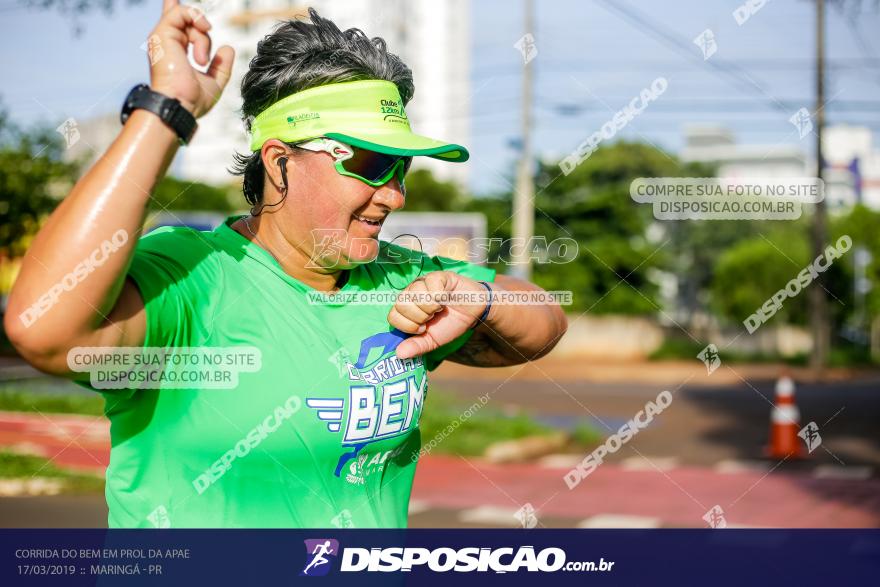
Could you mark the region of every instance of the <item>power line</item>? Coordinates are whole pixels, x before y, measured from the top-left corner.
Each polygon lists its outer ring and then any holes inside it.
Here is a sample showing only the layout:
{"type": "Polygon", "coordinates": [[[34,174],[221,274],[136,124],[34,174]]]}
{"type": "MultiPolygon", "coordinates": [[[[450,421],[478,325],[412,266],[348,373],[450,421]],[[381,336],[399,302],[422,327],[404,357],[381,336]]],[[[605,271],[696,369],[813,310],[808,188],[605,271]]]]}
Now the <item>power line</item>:
{"type": "MultiPolygon", "coordinates": [[[[541,74],[552,73],[594,72],[624,72],[636,70],[673,72],[702,71],[703,62],[691,64],[674,61],[612,61],[604,60],[599,62],[583,60],[573,61],[554,61],[549,64],[545,58],[542,62],[541,74]]],[[[753,71],[787,71],[800,70],[813,72],[815,64],[810,61],[799,59],[761,59],[759,60],[738,60],[738,64],[745,70],[753,71]]],[[[868,69],[880,69],[880,59],[871,57],[865,58],[842,58],[830,61],[826,69],[847,72],[847,73],[868,69]]],[[[499,64],[483,64],[472,72],[473,77],[479,78],[490,75],[502,76],[519,74],[520,71],[516,64],[506,62],[499,64]]]]}
{"type": "Polygon", "coordinates": [[[751,77],[747,72],[737,65],[718,59],[705,61],[694,51],[692,42],[683,40],[674,32],[664,27],[653,19],[620,2],[615,2],[611,0],[595,0],[621,16],[635,26],[641,32],[668,46],[688,58],[708,66],[711,70],[732,81],[751,90],[757,90],[767,99],[774,103],[774,107],[781,111],[785,111],[784,107],[775,103],[775,98],[760,84],[751,77]]]}
{"type": "MultiPolygon", "coordinates": [[[[651,111],[682,112],[704,111],[732,113],[736,112],[761,113],[771,113],[764,111],[756,110],[753,102],[749,100],[727,99],[722,98],[714,99],[666,99],[653,103],[650,107],[651,111]]],[[[576,115],[583,113],[610,113],[609,109],[603,104],[592,101],[586,104],[543,101],[537,105],[540,109],[557,112],[564,116],[576,115]]],[[[825,106],[826,110],[848,112],[880,113],[880,102],[871,100],[834,101],[825,106]]],[[[789,112],[794,111],[813,100],[809,98],[802,99],[787,99],[778,101],[789,112]]],[[[613,104],[626,104],[633,98],[606,98],[605,100],[613,104]]]]}
{"type": "MultiPolygon", "coordinates": [[[[856,21],[857,13],[844,17],[846,24],[853,36],[859,49],[862,53],[865,59],[877,59],[873,56],[869,45],[863,35],[861,30],[856,21]]],[[[871,76],[874,81],[880,83],[880,77],[871,76]]]]}

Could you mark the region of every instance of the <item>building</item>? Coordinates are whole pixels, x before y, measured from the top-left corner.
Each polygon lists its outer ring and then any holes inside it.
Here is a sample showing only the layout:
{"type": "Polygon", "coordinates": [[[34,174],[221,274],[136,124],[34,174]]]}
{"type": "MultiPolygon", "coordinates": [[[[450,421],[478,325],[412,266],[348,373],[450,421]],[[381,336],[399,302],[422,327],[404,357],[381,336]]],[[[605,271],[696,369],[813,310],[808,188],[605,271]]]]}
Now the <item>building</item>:
{"type": "Polygon", "coordinates": [[[688,125],[685,129],[685,146],[679,154],[684,162],[694,162],[718,164],[717,176],[732,178],[770,178],[801,177],[811,174],[801,147],[793,144],[765,145],[744,145],[736,143],[733,133],[725,127],[718,126],[688,125]]]}
{"type": "MultiPolygon", "coordinates": [[[[815,176],[815,159],[809,161],[798,144],[760,145],[737,145],[730,130],[724,127],[695,125],[686,127],[686,144],[680,155],[684,161],[712,163],[718,164],[718,177],[747,178],[800,177],[815,176]]],[[[824,175],[827,207],[832,212],[845,210],[859,202],[880,211],[880,151],[873,144],[873,132],[867,127],[844,125],[833,125],[825,128],[823,138],[824,175]]]]}
{"type": "MultiPolygon", "coordinates": [[[[247,138],[240,115],[240,82],[256,50],[257,42],[271,31],[277,21],[306,16],[309,5],[343,29],[359,27],[371,38],[377,36],[384,38],[391,52],[399,55],[413,71],[416,88],[415,98],[406,109],[415,132],[467,145],[469,137],[470,53],[470,6],[468,0],[451,0],[444,2],[421,0],[316,0],[307,4],[284,0],[207,0],[201,4],[213,24],[211,34],[214,45],[229,44],[237,51],[232,80],[217,105],[200,122],[200,127],[192,144],[182,152],[171,171],[178,177],[212,183],[225,183],[233,178],[224,170],[231,165],[233,151],[247,152],[247,138]]],[[[417,158],[413,167],[428,167],[440,179],[454,181],[464,188],[467,184],[468,165],[453,165],[428,158],[417,158]]]]}
{"type": "Polygon", "coordinates": [[[85,119],[69,119],[57,127],[56,131],[63,137],[67,147],[63,154],[63,160],[80,162],[88,169],[102,156],[117,137],[122,129],[119,112],[115,111],[85,119]],[[70,129],[73,134],[66,134],[65,128],[70,129]]]}
{"type": "Polygon", "coordinates": [[[873,144],[873,132],[867,127],[844,125],[837,125],[826,128],[823,138],[823,155],[826,166],[826,187],[830,207],[848,207],[860,202],[876,210],[880,210],[880,151],[873,144]]]}

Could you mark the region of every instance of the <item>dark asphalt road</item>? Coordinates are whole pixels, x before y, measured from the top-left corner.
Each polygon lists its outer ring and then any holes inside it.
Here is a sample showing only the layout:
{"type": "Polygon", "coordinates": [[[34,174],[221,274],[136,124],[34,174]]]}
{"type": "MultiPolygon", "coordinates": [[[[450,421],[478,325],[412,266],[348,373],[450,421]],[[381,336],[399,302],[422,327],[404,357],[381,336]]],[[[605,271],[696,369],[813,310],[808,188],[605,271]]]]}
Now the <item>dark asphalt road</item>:
{"type": "MultiPolygon", "coordinates": [[[[502,381],[446,379],[432,383],[432,391],[448,391],[466,402],[488,393],[491,398],[489,405],[499,408],[524,410],[560,427],[572,427],[580,423],[592,425],[607,435],[614,432],[665,389],[673,392],[673,403],[630,443],[647,456],[676,457],[681,464],[710,466],[724,460],[750,461],[763,459],[762,449],[767,440],[774,393],[774,381],[758,381],[729,386],[686,385],[665,388],[641,384],[611,384],[568,381],[502,381]]],[[[803,463],[785,463],[783,467],[796,469],[825,464],[843,466],[871,466],[880,474],[880,381],[863,380],[844,383],[797,384],[796,396],[802,426],[813,420],[818,425],[823,444],[803,463]]],[[[607,457],[612,462],[632,456],[626,450],[607,457]]]]}

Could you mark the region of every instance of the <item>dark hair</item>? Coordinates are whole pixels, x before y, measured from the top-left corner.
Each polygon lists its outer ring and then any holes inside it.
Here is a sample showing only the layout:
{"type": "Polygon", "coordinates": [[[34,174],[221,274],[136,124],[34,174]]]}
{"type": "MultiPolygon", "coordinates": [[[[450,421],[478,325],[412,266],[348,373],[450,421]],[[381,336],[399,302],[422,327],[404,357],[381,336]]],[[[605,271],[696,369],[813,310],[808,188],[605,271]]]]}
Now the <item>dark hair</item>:
{"type": "MultiPolygon", "coordinates": [[[[242,81],[241,92],[243,102],[241,115],[249,132],[252,119],[275,102],[297,92],[326,84],[358,80],[377,79],[393,82],[397,87],[405,106],[415,93],[411,69],[396,55],[388,52],[385,41],[378,37],[370,39],[361,29],[353,28],[342,31],[331,21],[318,15],[312,7],[308,11],[311,22],[303,20],[291,20],[281,23],[257,44],[257,50],[242,81]]],[[[243,176],[243,191],[246,201],[253,206],[262,202],[264,183],[264,169],[260,152],[243,154],[234,153],[235,163],[229,172],[243,176]]]]}

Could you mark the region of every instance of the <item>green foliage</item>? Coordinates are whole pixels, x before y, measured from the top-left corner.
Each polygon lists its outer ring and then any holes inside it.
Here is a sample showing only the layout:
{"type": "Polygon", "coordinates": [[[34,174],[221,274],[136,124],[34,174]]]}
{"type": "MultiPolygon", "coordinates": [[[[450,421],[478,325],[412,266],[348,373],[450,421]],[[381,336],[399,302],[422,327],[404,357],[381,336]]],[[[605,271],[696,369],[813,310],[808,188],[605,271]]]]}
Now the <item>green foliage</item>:
{"type": "Polygon", "coordinates": [[[511,193],[493,196],[474,198],[467,203],[465,211],[484,214],[487,220],[487,237],[490,245],[488,253],[489,262],[488,266],[496,270],[500,274],[506,273],[510,267],[505,261],[509,256],[509,246],[504,243],[510,240],[512,225],[509,221],[512,208],[511,193]]]}
{"type": "Polygon", "coordinates": [[[428,169],[417,169],[407,174],[406,181],[407,194],[404,212],[458,212],[463,211],[466,199],[454,182],[438,181],[428,169]]]}
{"type": "MultiPolygon", "coordinates": [[[[748,238],[737,243],[722,254],[717,260],[711,288],[712,296],[711,307],[725,317],[734,322],[740,322],[761,307],[767,299],[780,289],[809,262],[809,245],[805,232],[780,229],[775,236],[762,235],[748,238]],[[786,236],[779,236],[784,231],[786,236]]],[[[790,321],[793,316],[801,321],[806,312],[805,295],[784,301],[784,307],[777,312],[776,319],[780,321],[790,321]]]]}
{"type": "Polygon", "coordinates": [[[232,203],[233,198],[240,197],[239,193],[232,188],[219,187],[197,182],[181,180],[167,175],[159,181],[153,191],[153,195],[149,205],[149,210],[154,211],[168,210],[189,211],[205,211],[232,212],[235,208],[232,203]]]}
{"type": "Polygon", "coordinates": [[[603,434],[595,428],[585,425],[577,425],[571,432],[571,437],[574,444],[584,450],[589,450],[599,445],[605,438],[603,434]]]}
{"type": "MultiPolygon", "coordinates": [[[[573,311],[590,309],[594,313],[651,314],[658,310],[657,287],[648,277],[652,269],[662,266],[665,256],[658,243],[649,242],[645,235],[651,216],[650,208],[633,203],[629,195],[629,185],[635,177],[670,176],[684,175],[687,169],[675,159],[648,145],[621,142],[609,147],[602,147],[568,176],[562,175],[558,165],[539,165],[536,181],[536,214],[534,235],[548,244],[555,239],[573,239],[578,245],[578,256],[572,263],[534,263],[534,281],[546,289],[573,291],[573,304],[568,309],[573,311]]],[[[418,170],[407,177],[408,193],[406,211],[480,212],[487,217],[488,238],[494,239],[489,252],[490,266],[502,274],[509,270],[512,223],[512,193],[508,192],[489,197],[467,198],[452,184],[435,180],[427,170],[418,170]]]]}
{"type": "MultiPolygon", "coordinates": [[[[661,222],[668,239],[669,266],[665,268],[675,276],[677,287],[675,304],[678,311],[686,314],[685,322],[689,323],[696,313],[710,314],[711,286],[719,257],[741,240],[755,236],[770,229],[773,222],[726,220],[684,220],[661,222]]],[[[717,171],[714,165],[694,163],[686,166],[686,175],[690,177],[716,177],[717,171]]]]}
{"type": "MultiPolygon", "coordinates": [[[[455,183],[437,180],[428,169],[419,169],[409,173],[406,178],[407,198],[404,212],[474,212],[484,214],[487,220],[487,238],[510,239],[510,226],[509,221],[511,206],[509,193],[491,197],[471,198],[462,192],[455,183]]],[[[506,269],[507,265],[500,261],[501,249],[500,244],[494,244],[489,252],[490,266],[502,274],[506,269]]]]}
{"type": "MultiPolygon", "coordinates": [[[[711,286],[711,307],[722,317],[739,324],[762,306],[770,297],[783,288],[814,260],[809,238],[809,218],[796,222],[779,222],[767,225],[756,235],[741,240],[723,253],[717,260],[711,286]]],[[[831,312],[835,323],[840,324],[849,308],[852,297],[851,278],[851,251],[835,261],[823,274],[831,312]]],[[[806,324],[808,319],[808,300],[807,289],[820,286],[814,282],[793,298],[787,298],[771,320],[778,323],[806,324]]]]}
{"type": "MultiPolygon", "coordinates": [[[[841,235],[849,235],[853,242],[853,247],[844,258],[854,256],[856,247],[864,247],[871,256],[871,260],[866,269],[866,276],[872,286],[866,297],[866,309],[869,316],[877,316],[880,312],[880,232],[878,228],[880,224],[880,212],[869,209],[861,204],[853,208],[845,215],[834,219],[831,228],[831,237],[835,242],[841,235]]],[[[853,267],[854,258],[849,258],[844,265],[848,268],[853,267]]]]}
{"type": "Polygon", "coordinates": [[[579,254],[573,262],[565,264],[541,263],[534,267],[535,282],[549,290],[572,290],[574,303],[569,310],[588,310],[592,313],[653,314],[659,309],[658,288],[649,278],[651,270],[662,267],[666,261],[666,255],[659,243],[651,242],[645,237],[652,213],[650,207],[636,204],[629,195],[629,184],[637,177],[682,176],[686,171],[683,165],[663,152],[648,145],[621,141],[610,146],[601,147],[567,176],[562,175],[558,165],[541,165],[537,178],[535,234],[545,236],[548,244],[557,238],[571,238],[578,242],[579,254]]]}
{"type": "MultiPolygon", "coordinates": [[[[81,162],[63,161],[64,143],[62,136],[52,128],[40,127],[24,130],[15,125],[6,111],[0,108],[0,253],[13,257],[23,255],[28,245],[28,238],[38,231],[40,223],[72,189],[80,175],[81,162]]],[[[229,212],[234,210],[233,201],[238,195],[234,187],[218,187],[196,182],[183,181],[172,177],[165,177],[156,185],[149,208],[152,212],[164,209],[185,211],[202,210],[229,212]]]]}
{"type": "Polygon", "coordinates": [[[40,127],[26,131],[19,129],[11,120],[8,113],[0,107],[0,255],[18,256],[23,254],[27,247],[23,238],[36,232],[40,219],[54,208],[58,201],[72,186],[77,172],[76,164],[62,162],[63,144],[61,135],[51,129],[40,127]]]}

